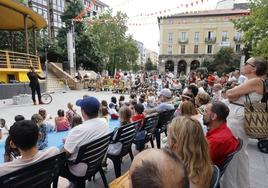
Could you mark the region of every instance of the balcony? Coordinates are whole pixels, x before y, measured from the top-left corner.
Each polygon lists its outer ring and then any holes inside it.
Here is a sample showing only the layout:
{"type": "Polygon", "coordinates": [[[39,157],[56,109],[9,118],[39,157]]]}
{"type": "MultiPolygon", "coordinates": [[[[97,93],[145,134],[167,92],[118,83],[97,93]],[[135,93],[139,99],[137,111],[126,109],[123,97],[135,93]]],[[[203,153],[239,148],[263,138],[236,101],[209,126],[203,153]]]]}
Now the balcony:
{"type": "Polygon", "coordinates": [[[183,39],[179,38],[178,41],[179,44],[188,44],[188,38],[183,39]]]}
{"type": "Polygon", "coordinates": [[[209,44],[213,43],[216,43],[216,37],[206,37],[205,40],[206,43],[211,43],[209,44]]]}
{"type": "Polygon", "coordinates": [[[235,43],[241,43],[242,41],[242,37],[240,36],[235,36],[233,39],[235,43]]]}

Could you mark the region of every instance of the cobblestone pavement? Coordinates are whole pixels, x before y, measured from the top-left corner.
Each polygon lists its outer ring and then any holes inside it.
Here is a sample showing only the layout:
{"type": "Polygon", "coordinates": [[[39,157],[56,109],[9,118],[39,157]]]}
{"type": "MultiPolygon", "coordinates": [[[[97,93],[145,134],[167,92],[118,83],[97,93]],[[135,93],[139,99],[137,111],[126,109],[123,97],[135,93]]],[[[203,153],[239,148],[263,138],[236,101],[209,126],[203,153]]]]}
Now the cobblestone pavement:
{"type": "MultiPolygon", "coordinates": [[[[37,113],[39,108],[45,108],[52,117],[55,117],[58,109],[63,108],[61,109],[67,110],[67,103],[70,102],[74,104],[76,100],[81,98],[85,95],[96,96],[100,101],[105,100],[110,101],[111,96],[115,96],[119,99],[120,94],[115,94],[111,92],[90,92],[86,90],[80,91],[69,91],[65,93],[56,93],[52,94],[53,100],[51,104],[47,105],[37,105],[35,106],[31,104],[17,105],[13,105],[11,99],[4,100],[0,100],[0,118],[4,118],[9,126],[14,122],[14,116],[18,114],[25,116],[28,120],[32,114],[37,113]]],[[[251,188],[268,188],[268,155],[260,152],[257,147],[257,140],[250,140],[248,147],[249,156],[250,162],[250,182],[251,188]]],[[[108,182],[111,182],[115,177],[112,163],[108,160],[108,170],[106,171],[106,175],[108,182]]],[[[99,188],[103,187],[101,179],[97,174],[95,182],[88,182],[87,187],[94,188],[99,188]]],[[[122,173],[126,171],[129,167],[131,163],[129,156],[124,158],[122,165],[122,173]]],[[[69,184],[65,179],[60,179],[60,187],[64,188],[69,184]]],[[[80,111],[79,107],[75,107],[79,113],[80,111]]],[[[129,95],[126,95],[127,100],[129,95]]]]}

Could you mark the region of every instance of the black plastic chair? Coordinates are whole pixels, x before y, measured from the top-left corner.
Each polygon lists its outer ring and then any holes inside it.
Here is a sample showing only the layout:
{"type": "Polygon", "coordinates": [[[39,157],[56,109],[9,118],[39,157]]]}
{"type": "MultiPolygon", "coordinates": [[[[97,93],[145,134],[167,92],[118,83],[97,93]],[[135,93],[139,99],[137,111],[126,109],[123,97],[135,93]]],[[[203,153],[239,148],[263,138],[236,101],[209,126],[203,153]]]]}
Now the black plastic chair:
{"type": "Polygon", "coordinates": [[[143,145],[150,141],[152,148],[154,148],[153,136],[156,129],[156,127],[158,123],[159,118],[159,114],[155,114],[151,115],[145,118],[144,121],[143,127],[138,131],[145,131],[145,136],[144,140],[142,140],[136,141],[134,138],[134,143],[136,144],[140,144],[142,143],[143,145]]]}
{"type": "Polygon", "coordinates": [[[83,162],[81,163],[86,163],[88,167],[87,170],[86,175],[82,177],[76,177],[75,183],[74,181],[75,187],[81,188],[85,188],[85,182],[87,179],[91,179],[97,172],[99,172],[103,181],[105,188],[108,188],[108,184],[103,170],[102,167],[102,161],[106,153],[111,140],[112,133],[111,133],[102,137],[91,142],[80,147],[78,152],[77,159],[73,162],[68,160],[68,164],[77,164],[83,162]]]}
{"type": "Polygon", "coordinates": [[[59,154],[54,156],[35,163],[31,165],[15,171],[0,177],[0,187],[3,188],[50,188],[52,183],[53,183],[53,188],[56,188],[58,183],[59,173],[61,168],[64,164],[66,160],[65,153],[61,153],[59,154]]]}
{"type": "Polygon", "coordinates": [[[239,143],[235,151],[229,154],[224,161],[224,164],[221,166],[219,166],[220,171],[220,175],[221,177],[224,173],[227,167],[233,158],[236,153],[237,153],[242,149],[243,145],[243,140],[241,138],[237,138],[239,143]]]}
{"type": "Polygon", "coordinates": [[[122,148],[120,153],[117,155],[113,155],[108,152],[107,157],[111,159],[114,165],[114,167],[116,178],[120,177],[121,175],[121,161],[124,156],[128,154],[130,155],[131,160],[133,160],[134,156],[133,158],[132,148],[131,148],[136,132],[136,127],[138,127],[139,126],[141,122],[139,121],[131,123],[130,123],[121,127],[120,127],[115,131],[116,137],[112,142],[112,143],[116,143],[119,142],[122,144],[122,148]]]}
{"type": "Polygon", "coordinates": [[[220,172],[219,168],[215,165],[213,167],[213,172],[212,177],[209,188],[218,188],[219,184],[220,176],[220,172]]]}
{"type": "Polygon", "coordinates": [[[175,109],[171,110],[169,110],[159,113],[159,118],[157,126],[155,132],[155,136],[158,150],[159,149],[161,148],[161,133],[163,133],[164,132],[167,136],[167,126],[170,122],[172,119],[174,115],[175,109]]]}

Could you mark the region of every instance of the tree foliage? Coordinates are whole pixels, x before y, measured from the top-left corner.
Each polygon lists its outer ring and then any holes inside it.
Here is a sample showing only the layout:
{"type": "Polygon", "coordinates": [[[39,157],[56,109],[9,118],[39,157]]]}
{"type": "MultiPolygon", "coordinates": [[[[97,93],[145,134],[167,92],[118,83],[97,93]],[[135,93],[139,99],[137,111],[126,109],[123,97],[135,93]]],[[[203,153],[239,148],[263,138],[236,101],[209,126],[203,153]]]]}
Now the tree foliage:
{"type": "Polygon", "coordinates": [[[250,46],[251,52],[250,50],[251,55],[256,56],[261,56],[267,59],[268,59],[268,21],[267,23],[268,17],[268,1],[266,0],[250,0],[250,7],[251,11],[250,15],[234,21],[235,27],[239,30],[244,32],[244,40],[246,44],[246,45],[250,46]]]}

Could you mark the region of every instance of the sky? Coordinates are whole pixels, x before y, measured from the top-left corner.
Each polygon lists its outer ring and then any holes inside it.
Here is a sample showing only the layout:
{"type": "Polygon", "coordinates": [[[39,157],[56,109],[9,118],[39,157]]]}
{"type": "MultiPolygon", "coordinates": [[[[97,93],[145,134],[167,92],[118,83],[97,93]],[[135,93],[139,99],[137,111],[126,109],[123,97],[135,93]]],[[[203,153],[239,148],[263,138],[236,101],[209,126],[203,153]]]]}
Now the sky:
{"type": "MultiPolygon", "coordinates": [[[[129,18],[128,27],[129,27],[128,34],[133,35],[133,38],[143,43],[145,47],[158,53],[159,51],[158,43],[159,39],[159,28],[157,22],[157,16],[160,16],[160,10],[161,12],[161,16],[166,16],[178,13],[189,11],[195,11],[208,10],[215,9],[216,5],[219,0],[205,0],[201,3],[202,0],[100,0],[105,3],[106,3],[109,7],[113,9],[113,12],[119,11],[123,12],[127,14],[129,18]],[[143,14],[150,14],[152,13],[155,15],[146,16],[140,16],[143,14]],[[189,4],[188,9],[184,4],[189,4]],[[155,16],[156,11],[158,15],[155,16]],[[140,24],[137,27],[136,24],[140,24]],[[198,4],[195,2],[198,1],[198,4]],[[193,6],[190,4],[193,3],[193,6]],[[166,10],[166,13],[163,11],[166,10]]],[[[244,2],[247,0],[233,0],[236,2],[244,2]]]]}

